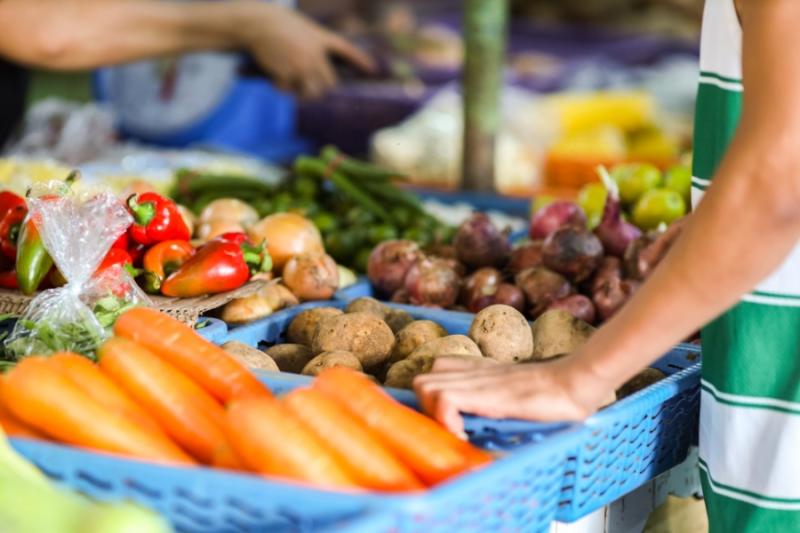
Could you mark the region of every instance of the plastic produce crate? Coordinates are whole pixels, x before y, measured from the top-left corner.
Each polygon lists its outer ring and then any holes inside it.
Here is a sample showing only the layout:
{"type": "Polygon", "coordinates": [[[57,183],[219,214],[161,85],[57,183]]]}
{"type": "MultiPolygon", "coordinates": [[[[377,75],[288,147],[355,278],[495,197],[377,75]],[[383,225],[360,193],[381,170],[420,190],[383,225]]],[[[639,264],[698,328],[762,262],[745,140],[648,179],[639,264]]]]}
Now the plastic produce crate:
{"type": "MultiPolygon", "coordinates": [[[[169,467],[118,458],[108,454],[95,453],[65,446],[22,439],[11,439],[12,445],[53,479],[100,500],[132,499],[162,513],[179,532],[227,533],[252,532],[422,532],[547,531],[556,511],[568,451],[576,447],[585,430],[576,426],[539,434],[522,446],[499,435],[484,437],[479,443],[491,450],[513,450],[486,467],[457,478],[424,492],[406,495],[321,490],[297,483],[283,482],[204,468],[169,467]]],[[[309,381],[301,377],[277,374],[261,374],[261,379],[278,394],[305,384],[309,381]]]]}
{"type": "Polygon", "coordinates": [[[690,446],[697,443],[699,411],[701,360],[700,347],[689,344],[681,344],[651,366],[665,372],[669,377],[614,404],[594,415],[586,423],[589,433],[568,464],[557,519],[564,522],[572,522],[614,501],[685,460],[690,446]]]}

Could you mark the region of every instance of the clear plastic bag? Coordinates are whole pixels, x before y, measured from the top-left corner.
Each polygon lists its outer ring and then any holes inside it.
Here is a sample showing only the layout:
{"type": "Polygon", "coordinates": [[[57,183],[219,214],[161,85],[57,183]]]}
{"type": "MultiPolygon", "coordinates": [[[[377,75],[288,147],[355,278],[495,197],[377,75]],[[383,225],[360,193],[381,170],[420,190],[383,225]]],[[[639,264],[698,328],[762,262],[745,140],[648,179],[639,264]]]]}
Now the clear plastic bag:
{"type": "Polygon", "coordinates": [[[149,303],[147,298],[123,267],[116,266],[96,272],[114,242],[132,224],[132,219],[121,200],[109,193],[79,193],[67,191],[63,182],[50,182],[35,187],[29,197],[29,216],[35,223],[45,247],[53,259],[56,266],[67,281],[63,287],[45,290],[32,300],[26,312],[17,322],[9,338],[5,341],[6,351],[18,358],[30,355],[67,351],[93,356],[97,347],[109,335],[108,328],[119,313],[134,305],[149,303]]]}

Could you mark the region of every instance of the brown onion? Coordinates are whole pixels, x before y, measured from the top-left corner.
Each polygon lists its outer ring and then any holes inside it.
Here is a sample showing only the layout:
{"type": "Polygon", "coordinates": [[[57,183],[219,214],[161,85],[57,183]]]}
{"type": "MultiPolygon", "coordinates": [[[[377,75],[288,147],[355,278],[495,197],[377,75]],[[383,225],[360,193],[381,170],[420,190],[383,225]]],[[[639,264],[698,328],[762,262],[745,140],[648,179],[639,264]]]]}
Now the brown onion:
{"type": "Polygon", "coordinates": [[[301,254],[291,258],[286,264],[283,271],[283,283],[301,300],[326,300],[332,298],[338,287],[338,271],[335,261],[329,256],[325,254],[309,254],[301,254]]]}

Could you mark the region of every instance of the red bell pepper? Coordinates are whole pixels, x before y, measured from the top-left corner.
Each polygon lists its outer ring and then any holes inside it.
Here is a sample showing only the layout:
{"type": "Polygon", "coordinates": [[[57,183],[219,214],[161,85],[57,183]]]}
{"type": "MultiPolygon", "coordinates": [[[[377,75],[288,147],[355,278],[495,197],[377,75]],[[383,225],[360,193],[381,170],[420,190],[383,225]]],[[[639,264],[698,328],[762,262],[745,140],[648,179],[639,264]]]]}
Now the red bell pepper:
{"type": "Polygon", "coordinates": [[[177,270],[196,252],[190,242],[182,240],[168,240],[156,244],[144,254],[143,263],[143,288],[148,292],[157,293],[160,289],[164,279],[177,270]]]}
{"type": "Polygon", "coordinates": [[[8,259],[16,260],[17,250],[17,243],[21,227],[27,214],[27,207],[24,205],[14,207],[5,211],[0,211],[0,253],[4,257],[8,259]]]}
{"type": "Polygon", "coordinates": [[[111,249],[117,249],[128,250],[130,245],[129,240],[128,233],[124,231],[116,241],[112,244],[111,249]]]}
{"type": "Polygon", "coordinates": [[[17,280],[16,272],[13,270],[0,273],[0,288],[13,289],[17,289],[19,288],[17,280]]]}
{"type": "Polygon", "coordinates": [[[9,191],[0,191],[0,217],[6,212],[14,209],[18,207],[26,207],[26,202],[23,197],[9,191]]]}
{"type": "Polygon", "coordinates": [[[190,297],[223,292],[235,289],[247,282],[254,273],[271,269],[271,258],[265,251],[263,246],[255,247],[246,242],[239,243],[221,239],[215,239],[203,246],[176,271],[166,279],[162,285],[161,290],[164,295],[174,297],[190,297]]]}
{"type": "Polygon", "coordinates": [[[153,244],[167,240],[189,240],[191,236],[189,229],[174,202],[156,193],[149,192],[130,196],[127,201],[128,208],[135,221],[129,230],[129,237],[136,243],[147,245],[153,244]]]}

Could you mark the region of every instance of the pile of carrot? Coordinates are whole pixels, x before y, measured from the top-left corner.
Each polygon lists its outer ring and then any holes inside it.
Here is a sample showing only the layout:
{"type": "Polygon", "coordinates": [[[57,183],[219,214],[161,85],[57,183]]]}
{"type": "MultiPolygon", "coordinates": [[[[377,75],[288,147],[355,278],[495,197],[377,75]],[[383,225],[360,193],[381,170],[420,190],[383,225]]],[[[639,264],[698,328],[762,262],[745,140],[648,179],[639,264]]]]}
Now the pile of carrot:
{"type": "Polygon", "coordinates": [[[295,390],[278,399],[245,367],[223,350],[199,336],[191,328],[153,309],[135,308],[122,315],[114,326],[115,335],[98,349],[98,364],[74,353],[27,357],[0,378],[0,424],[10,436],[44,439],[150,461],[182,465],[204,465],[285,478],[331,488],[364,488],[391,492],[419,490],[491,461],[489,454],[457,438],[429,418],[395,401],[363,375],[349,369],[333,368],[321,374],[310,387],[295,390]]]}

